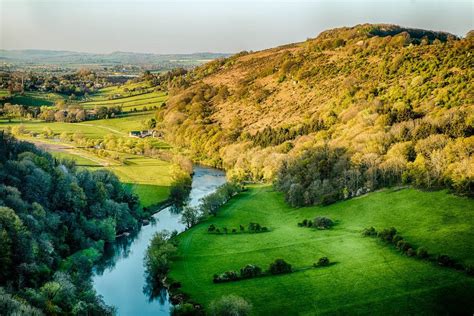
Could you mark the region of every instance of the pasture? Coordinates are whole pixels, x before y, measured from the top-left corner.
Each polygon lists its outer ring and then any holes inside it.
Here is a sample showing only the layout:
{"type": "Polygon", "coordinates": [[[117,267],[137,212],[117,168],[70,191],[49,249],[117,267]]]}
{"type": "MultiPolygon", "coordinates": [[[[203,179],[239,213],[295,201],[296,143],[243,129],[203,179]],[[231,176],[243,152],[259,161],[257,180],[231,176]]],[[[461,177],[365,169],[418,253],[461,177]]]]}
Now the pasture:
{"type": "Polygon", "coordinates": [[[425,246],[431,254],[446,254],[465,264],[474,264],[474,204],[472,200],[451,195],[444,191],[424,192],[413,189],[385,190],[323,207],[319,206],[295,209],[287,206],[281,194],[273,191],[270,186],[254,186],[227,203],[216,216],[210,218],[178,236],[179,244],[178,253],[171,267],[170,278],[182,283],[182,291],[190,295],[191,299],[208,307],[211,301],[224,295],[233,294],[241,296],[253,304],[253,315],[372,314],[421,314],[425,315],[455,313],[473,314],[474,306],[474,279],[461,272],[438,266],[432,263],[404,255],[375,238],[361,236],[361,231],[366,227],[374,226],[377,230],[394,226],[406,240],[416,246],[425,246]],[[279,257],[292,264],[296,272],[277,276],[269,276],[226,283],[213,284],[213,274],[219,274],[229,270],[238,270],[247,264],[255,264],[266,270],[269,264],[279,257]],[[337,223],[331,230],[321,230],[297,226],[304,219],[313,219],[317,216],[328,216],[337,223]],[[253,234],[245,233],[230,233],[231,229],[246,226],[251,222],[256,222],[269,228],[270,232],[253,234]],[[324,255],[335,264],[322,268],[307,268],[324,255]],[[228,234],[211,234],[206,231],[210,224],[230,229],[228,234]]]}

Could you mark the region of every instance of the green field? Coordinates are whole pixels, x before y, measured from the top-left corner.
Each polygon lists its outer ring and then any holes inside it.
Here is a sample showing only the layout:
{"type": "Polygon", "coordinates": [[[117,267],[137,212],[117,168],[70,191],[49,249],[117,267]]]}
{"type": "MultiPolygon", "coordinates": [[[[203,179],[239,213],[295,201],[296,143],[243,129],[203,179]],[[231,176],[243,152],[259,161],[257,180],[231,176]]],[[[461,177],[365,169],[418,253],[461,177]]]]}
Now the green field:
{"type": "Polygon", "coordinates": [[[171,176],[173,167],[171,163],[157,159],[133,155],[126,155],[127,159],[125,163],[121,165],[113,161],[108,161],[102,158],[92,157],[90,153],[73,148],[69,150],[56,151],[53,149],[48,150],[57,158],[74,160],[78,166],[96,169],[105,168],[115,173],[119,178],[123,182],[136,194],[140,197],[141,206],[150,206],[162,202],[168,198],[170,186],[172,180],[171,176]],[[109,163],[105,167],[104,163],[109,163]]]}
{"type": "Polygon", "coordinates": [[[135,110],[140,111],[145,108],[151,109],[155,107],[158,108],[165,102],[167,98],[167,94],[164,92],[150,92],[143,94],[135,95],[127,97],[123,97],[116,99],[97,101],[97,100],[80,103],[86,108],[94,108],[100,106],[104,106],[108,107],[115,106],[121,106],[124,112],[130,112],[135,110]]]}
{"type": "MultiPolygon", "coordinates": [[[[13,104],[18,104],[30,106],[49,106],[54,105],[55,102],[59,100],[63,100],[68,97],[57,93],[33,92],[26,92],[22,94],[24,95],[16,94],[4,101],[13,104]]],[[[6,96],[3,92],[0,92],[0,97],[6,96]]]]}
{"type": "Polygon", "coordinates": [[[171,267],[170,278],[182,283],[182,290],[194,300],[206,306],[213,300],[223,295],[234,294],[241,296],[253,304],[254,315],[377,314],[403,315],[414,314],[445,314],[449,312],[462,312],[470,316],[474,310],[474,279],[461,272],[403,255],[375,238],[361,236],[362,228],[373,226],[378,229],[394,226],[406,240],[416,246],[425,246],[431,254],[448,254],[462,263],[474,264],[474,204],[472,200],[451,195],[443,191],[435,192],[424,192],[412,189],[381,191],[325,207],[291,208],[285,204],[281,195],[267,186],[257,186],[233,199],[222,209],[216,218],[211,218],[180,235],[178,255],[171,267]],[[296,269],[309,267],[324,255],[337,264],[323,268],[311,268],[285,275],[264,277],[228,283],[214,284],[212,280],[213,274],[231,270],[237,270],[249,263],[258,265],[265,269],[277,258],[284,258],[296,269]],[[257,222],[269,228],[271,232],[256,234],[208,234],[207,227],[212,223],[219,227],[238,228],[240,224],[247,226],[249,222],[257,222]],[[337,222],[331,230],[320,230],[298,227],[297,223],[306,218],[311,219],[319,215],[328,216],[337,222]]]}
{"type": "Polygon", "coordinates": [[[26,129],[28,131],[39,133],[43,131],[46,126],[55,132],[55,133],[60,134],[64,132],[72,134],[76,132],[80,132],[87,138],[102,138],[108,134],[114,134],[118,136],[127,136],[130,131],[135,130],[144,130],[144,122],[148,119],[154,117],[154,112],[141,112],[139,113],[133,113],[120,117],[108,119],[86,121],[79,123],[49,122],[30,120],[25,120],[15,119],[10,121],[4,120],[0,120],[0,128],[12,127],[16,125],[23,125],[26,129]]]}
{"type": "Polygon", "coordinates": [[[9,96],[9,91],[6,89],[0,89],[0,98],[7,97],[9,96]]]}

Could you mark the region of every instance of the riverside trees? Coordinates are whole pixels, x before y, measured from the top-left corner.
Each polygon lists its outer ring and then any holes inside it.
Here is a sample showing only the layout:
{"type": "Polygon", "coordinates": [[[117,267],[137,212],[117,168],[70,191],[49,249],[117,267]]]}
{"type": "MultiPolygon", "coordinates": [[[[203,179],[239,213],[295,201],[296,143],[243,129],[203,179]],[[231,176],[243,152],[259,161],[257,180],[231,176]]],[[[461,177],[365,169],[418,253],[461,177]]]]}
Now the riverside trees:
{"type": "Polygon", "coordinates": [[[92,264],[101,257],[105,243],[114,240],[116,234],[136,228],[142,215],[137,197],[126,191],[115,175],[105,170],[96,171],[78,170],[72,162],[55,160],[51,155],[38,149],[31,144],[17,141],[5,133],[0,133],[0,263],[0,284],[13,314],[24,309],[23,304],[29,304],[49,314],[65,313],[108,314],[112,312],[94,293],[89,278],[92,264]]]}

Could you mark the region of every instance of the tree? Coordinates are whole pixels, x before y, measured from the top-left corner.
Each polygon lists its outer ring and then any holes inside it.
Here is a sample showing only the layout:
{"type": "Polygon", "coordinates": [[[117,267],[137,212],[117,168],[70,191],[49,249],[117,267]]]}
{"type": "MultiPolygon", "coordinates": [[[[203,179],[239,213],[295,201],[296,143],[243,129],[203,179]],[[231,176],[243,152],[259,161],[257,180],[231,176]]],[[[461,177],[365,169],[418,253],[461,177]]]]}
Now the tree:
{"type": "Polygon", "coordinates": [[[83,109],[79,110],[76,114],[75,119],[77,122],[81,122],[86,120],[86,114],[85,110],[81,110],[83,109]]]}
{"type": "Polygon", "coordinates": [[[287,263],[285,260],[281,259],[277,259],[272,263],[270,264],[269,271],[272,274],[279,274],[288,273],[292,272],[292,268],[291,264],[287,263]]]}
{"type": "Polygon", "coordinates": [[[242,298],[238,296],[234,295],[227,295],[229,296],[224,296],[218,300],[212,301],[209,308],[210,314],[216,316],[243,316],[250,315],[252,309],[252,305],[242,298]]]}
{"type": "Polygon", "coordinates": [[[181,223],[185,224],[188,229],[195,225],[199,222],[200,217],[199,215],[199,211],[197,208],[189,206],[185,206],[182,212],[181,221],[181,223]]]}

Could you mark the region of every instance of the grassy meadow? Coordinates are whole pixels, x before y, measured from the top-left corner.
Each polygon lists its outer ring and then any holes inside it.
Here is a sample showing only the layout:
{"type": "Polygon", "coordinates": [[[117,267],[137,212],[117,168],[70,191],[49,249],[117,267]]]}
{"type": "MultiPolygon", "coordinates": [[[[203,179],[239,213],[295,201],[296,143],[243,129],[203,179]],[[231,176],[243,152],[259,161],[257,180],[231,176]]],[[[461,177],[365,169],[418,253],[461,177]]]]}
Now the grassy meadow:
{"type": "Polygon", "coordinates": [[[474,264],[474,205],[472,200],[451,195],[444,191],[424,192],[413,189],[385,190],[324,207],[291,208],[286,205],[281,195],[268,186],[255,186],[228,202],[215,218],[210,218],[179,236],[178,254],[171,267],[170,278],[182,283],[182,291],[207,308],[211,301],[224,295],[233,294],[241,296],[254,305],[253,314],[258,315],[373,314],[421,314],[472,313],[474,306],[474,279],[461,272],[403,255],[390,246],[384,244],[376,238],[362,237],[361,232],[365,227],[374,226],[377,230],[394,226],[406,240],[417,247],[422,246],[427,248],[430,254],[446,254],[466,264],[474,264]],[[229,270],[238,270],[247,264],[256,264],[266,270],[269,264],[279,257],[292,264],[296,272],[287,275],[269,276],[227,283],[213,284],[212,279],[214,274],[219,274],[229,270]],[[331,230],[318,230],[296,225],[304,219],[313,219],[317,216],[328,216],[337,223],[331,230]],[[270,232],[253,234],[245,233],[230,234],[232,228],[239,230],[239,225],[247,226],[251,222],[256,222],[269,228],[270,232]],[[336,264],[321,268],[308,268],[322,256],[326,256],[336,264]],[[210,224],[229,228],[229,234],[211,234],[206,231],[210,224]]]}

